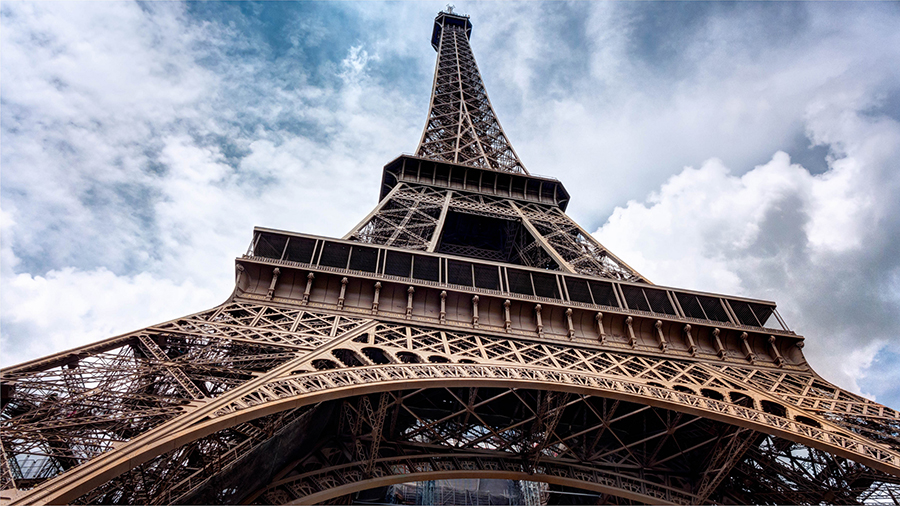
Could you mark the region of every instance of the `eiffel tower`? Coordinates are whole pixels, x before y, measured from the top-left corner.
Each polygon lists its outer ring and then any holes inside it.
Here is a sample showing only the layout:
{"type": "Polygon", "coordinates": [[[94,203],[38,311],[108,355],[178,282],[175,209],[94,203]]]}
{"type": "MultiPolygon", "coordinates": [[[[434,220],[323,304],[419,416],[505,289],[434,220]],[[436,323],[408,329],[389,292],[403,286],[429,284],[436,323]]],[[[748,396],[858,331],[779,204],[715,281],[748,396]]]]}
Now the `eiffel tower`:
{"type": "Polygon", "coordinates": [[[685,504],[900,502],[900,412],[840,389],[814,373],[802,354],[804,338],[789,330],[770,301],[656,286],[605,248],[565,214],[570,195],[559,180],[529,174],[513,149],[492,108],[468,42],[472,27],[468,17],[443,11],[436,18],[431,42],[438,55],[427,122],[415,156],[399,156],[384,167],[378,206],[342,239],[256,227],[248,251],[235,260],[235,290],[225,303],[211,309],[2,370],[2,432],[0,494],[3,504],[346,503],[362,500],[383,501],[387,486],[459,478],[517,480],[542,487],[552,503],[568,490],[563,502],[685,504]]]}

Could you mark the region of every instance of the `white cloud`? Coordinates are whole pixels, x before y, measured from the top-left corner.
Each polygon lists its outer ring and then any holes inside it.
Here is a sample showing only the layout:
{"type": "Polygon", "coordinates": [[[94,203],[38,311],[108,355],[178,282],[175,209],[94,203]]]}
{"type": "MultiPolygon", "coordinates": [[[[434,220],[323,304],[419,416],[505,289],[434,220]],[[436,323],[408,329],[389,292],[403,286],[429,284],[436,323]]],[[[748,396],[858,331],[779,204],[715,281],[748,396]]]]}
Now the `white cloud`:
{"type": "Polygon", "coordinates": [[[596,233],[599,240],[656,283],[776,300],[790,325],[809,338],[805,350],[813,366],[827,378],[859,393],[858,379],[864,376],[876,353],[889,342],[897,342],[896,327],[900,298],[891,282],[900,270],[900,258],[883,258],[877,249],[895,247],[899,221],[884,219],[898,211],[899,203],[890,197],[900,189],[900,175],[891,169],[900,153],[900,124],[892,120],[866,118],[847,110],[840,128],[812,113],[808,125],[815,138],[827,140],[841,151],[824,174],[812,175],[802,166],[791,164],[787,153],[777,152],[769,162],[735,176],[720,160],[710,159],[698,169],[688,167],[672,177],[643,202],[632,201],[614,211],[609,220],[596,233]]]}
{"type": "Polygon", "coordinates": [[[3,135],[2,356],[4,366],[210,307],[227,298],[233,282],[233,259],[247,249],[253,225],[340,236],[376,202],[380,165],[396,155],[401,145],[418,136],[418,126],[409,114],[384,114],[394,108],[409,107],[409,99],[390,87],[368,96],[377,85],[366,69],[381,58],[359,43],[349,48],[344,58],[344,84],[304,84],[305,69],[289,61],[266,61],[262,42],[232,26],[190,21],[182,4],[3,4],[3,135]],[[275,128],[282,119],[308,122],[309,136],[275,128]],[[226,141],[241,153],[232,159],[224,153],[226,141]],[[237,48],[252,56],[237,60],[228,52],[237,48]],[[365,183],[344,188],[337,183],[349,180],[365,183]],[[221,63],[200,66],[200,59],[221,63]]]}
{"type": "Polygon", "coordinates": [[[222,301],[227,294],[198,285],[191,279],[178,283],[146,273],[130,276],[118,276],[103,268],[87,272],[68,268],[59,271],[51,271],[45,277],[21,274],[4,278],[2,315],[6,328],[3,335],[3,362],[12,364],[62,351],[83,344],[103,339],[204,309],[222,301]],[[30,339],[14,339],[9,337],[9,329],[30,335],[30,339]]]}

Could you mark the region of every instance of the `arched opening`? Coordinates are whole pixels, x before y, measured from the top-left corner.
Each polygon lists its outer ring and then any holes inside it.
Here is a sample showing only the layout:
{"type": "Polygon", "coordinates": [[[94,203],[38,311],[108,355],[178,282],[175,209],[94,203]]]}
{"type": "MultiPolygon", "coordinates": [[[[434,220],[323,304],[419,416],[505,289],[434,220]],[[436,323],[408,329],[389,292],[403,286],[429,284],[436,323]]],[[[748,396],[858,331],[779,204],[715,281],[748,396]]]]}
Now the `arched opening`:
{"type": "Polygon", "coordinates": [[[449,359],[445,357],[437,355],[432,355],[428,357],[429,362],[434,363],[450,363],[449,359]]]}
{"type": "Polygon", "coordinates": [[[711,389],[705,388],[701,390],[701,396],[719,401],[725,401],[725,396],[721,392],[711,389]]]}
{"type": "Polygon", "coordinates": [[[776,416],[783,417],[787,417],[787,409],[783,406],[777,403],[766,400],[763,400],[760,402],[762,411],[776,416]]]}
{"type": "Polygon", "coordinates": [[[392,360],[381,349],[372,347],[367,347],[362,350],[365,355],[374,363],[380,365],[392,363],[392,360]]]}
{"type": "MultiPolygon", "coordinates": [[[[440,448],[450,451],[459,462],[460,453],[471,447],[482,461],[471,465],[489,464],[491,470],[475,473],[476,468],[466,468],[467,477],[491,477],[490,472],[507,469],[505,462],[515,461],[516,473],[521,472],[522,450],[533,457],[540,455],[541,472],[566,474],[590,484],[610,483],[593,468],[551,470],[548,466],[559,459],[572,466],[586,466],[594,454],[577,453],[567,459],[564,452],[594,444],[598,435],[582,425],[594,417],[608,420],[596,425],[606,431],[598,437],[615,439],[596,443],[603,448],[653,434],[679,441],[678,445],[641,444],[649,449],[677,450],[678,455],[657,455],[651,458],[673,463],[682,458],[690,459],[685,469],[711,457],[707,454],[693,455],[692,451],[709,450],[710,433],[723,434],[737,426],[768,434],[771,427],[756,414],[735,410],[705,410],[703,404],[675,396],[645,398],[637,383],[622,383],[634,389],[619,389],[616,383],[588,385],[589,378],[567,373],[559,379],[525,367],[481,365],[437,368],[409,367],[399,364],[359,370],[338,369],[327,374],[339,382],[336,387],[325,385],[315,374],[294,376],[270,382],[265,392],[247,394],[243,405],[234,404],[218,416],[199,421],[193,429],[185,432],[180,441],[200,441],[217,431],[236,428],[245,421],[299,407],[319,406],[325,409],[340,409],[334,402],[351,403],[359,423],[344,415],[313,416],[321,430],[354,430],[372,440],[372,411],[390,408],[404,418],[383,417],[382,431],[381,448],[394,448],[386,437],[402,437],[404,442],[428,444],[425,452],[440,448]],[[535,423],[535,413],[553,416],[554,430],[547,433],[543,423],[535,423]],[[512,451],[514,459],[503,453],[501,462],[490,463],[486,453],[512,451]],[[468,405],[484,411],[461,422],[459,417],[469,414],[468,405]],[[548,440],[545,436],[568,435],[565,442],[548,440]],[[589,409],[576,412],[574,406],[594,403],[589,409]],[[511,400],[512,406],[497,405],[494,400],[511,400]],[[407,405],[412,399],[424,403],[424,407],[407,405]],[[619,416],[618,409],[628,409],[627,416],[619,416]],[[677,448],[690,449],[683,456],[677,448]],[[605,428],[614,419],[616,427],[605,428]],[[691,431],[682,436],[682,428],[691,431]]],[[[108,486],[122,494],[135,475],[170,465],[159,460],[183,458],[183,452],[173,457],[163,441],[133,441],[86,465],[85,469],[142,458],[144,462],[116,483],[125,463],[97,474],[84,487],[108,486]]],[[[768,445],[757,456],[775,455],[779,458],[794,458],[790,450],[802,445],[871,467],[873,472],[884,472],[884,464],[850,446],[838,447],[781,424],[776,435],[765,436],[768,445]]],[[[279,475],[306,479],[323,469],[321,462],[309,462],[308,468],[279,475]]],[[[53,494],[58,502],[73,502],[84,488],[67,488],[53,494]]],[[[658,487],[656,478],[640,475],[640,487],[658,487]]],[[[405,472],[399,468],[359,474],[360,479],[385,473],[405,472]]],[[[677,493],[693,489],[686,485],[665,493],[677,493]]],[[[354,459],[358,452],[349,447],[344,455],[354,459]]],[[[334,441],[353,442],[353,437],[339,436],[334,441]]],[[[360,482],[358,491],[378,485],[360,482]]],[[[691,497],[683,497],[674,502],[697,502],[691,497]]],[[[404,473],[399,479],[406,481],[418,479],[404,473]]],[[[359,469],[360,463],[352,461],[347,469],[359,469]]],[[[732,391],[737,402],[747,395],[732,391]]],[[[374,465],[387,465],[388,460],[374,460],[374,465]]],[[[423,455],[433,463],[436,455],[423,455]]],[[[534,476],[510,479],[535,480],[534,476]]],[[[445,479],[430,475],[421,479],[445,479]]],[[[411,454],[404,452],[407,466],[411,454]]],[[[329,483],[324,475],[319,483],[329,483]]]]}
{"type": "Polygon", "coordinates": [[[417,354],[409,352],[397,352],[396,355],[399,360],[403,363],[407,364],[418,363],[422,363],[421,358],[417,354]]]}
{"type": "MultiPolygon", "coordinates": [[[[242,502],[252,504],[281,504],[299,499],[304,504],[356,504],[379,502],[392,490],[435,498],[436,494],[481,497],[471,489],[462,490],[439,480],[502,480],[516,486],[535,486],[551,495],[542,504],[571,504],[620,503],[616,498],[643,503],[703,503],[689,492],[696,482],[680,481],[673,485],[671,475],[683,476],[682,469],[710,459],[717,446],[709,444],[709,435],[733,433],[733,424],[636,402],[530,388],[461,386],[418,388],[353,395],[299,408],[285,424],[281,412],[252,421],[255,429],[238,424],[128,471],[120,483],[107,482],[105,499],[124,498],[133,492],[122,485],[156,466],[169,467],[158,459],[182,460],[189,450],[223,442],[223,436],[235,445],[261,430],[272,438],[247,454],[247,460],[229,468],[229,475],[176,499],[189,503],[242,502]],[[613,451],[638,459],[654,458],[669,464],[637,470],[628,464],[613,469],[603,454],[613,451]],[[369,437],[353,442],[354,434],[371,435],[373,419],[387,420],[379,429],[378,457],[369,461],[372,441],[369,437]],[[536,413],[554,421],[554,430],[547,434],[534,419],[536,413]],[[222,483],[247,483],[246,488],[222,488],[222,483]],[[541,457],[539,466],[529,467],[538,453],[541,457]],[[405,448],[400,456],[392,450],[400,444],[405,448]],[[320,459],[320,454],[330,455],[326,466],[320,459]],[[589,448],[603,448],[601,452],[590,453],[589,448]],[[362,455],[353,450],[362,444],[362,455]],[[371,465],[369,473],[357,472],[371,465]]],[[[777,465],[786,459],[803,458],[803,447],[782,438],[750,433],[750,444],[765,450],[748,452],[751,467],[777,465]]],[[[764,482],[724,480],[725,493],[749,500],[766,491],[764,482]]],[[[437,504],[441,502],[426,498],[411,503],[437,504]]],[[[728,495],[711,495],[705,500],[715,502],[728,495]]],[[[212,459],[208,465],[222,464],[212,459]]]]}
{"type": "Polygon", "coordinates": [[[746,394],[738,392],[730,392],[730,396],[732,404],[743,407],[748,408],[754,408],[754,402],[753,398],[746,394]]]}
{"type": "Polygon", "coordinates": [[[692,394],[696,395],[697,393],[696,391],[689,387],[682,385],[674,385],[672,388],[673,390],[684,393],[692,394]]]}
{"type": "Polygon", "coordinates": [[[821,428],[821,424],[817,421],[805,416],[799,415],[794,418],[799,423],[818,428],[821,428]]]}
{"type": "MultiPolygon", "coordinates": [[[[461,490],[435,481],[463,479],[504,480],[519,488],[547,482],[543,504],[591,504],[613,496],[643,503],[691,502],[692,497],[683,489],[673,486],[668,474],[657,469],[632,469],[626,466],[611,475],[604,465],[603,453],[621,451],[640,459],[653,457],[672,464],[676,470],[707,458],[709,433],[723,431],[718,422],[689,414],[673,427],[674,411],[633,402],[534,389],[483,386],[475,388],[461,386],[406,390],[366,394],[327,402],[334,408],[329,415],[317,413],[314,418],[325,430],[315,438],[316,450],[335,457],[325,467],[316,457],[292,461],[276,474],[287,477],[269,484],[242,501],[252,504],[275,504],[298,489],[308,494],[302,504],[318,504],[338,499],[342,504],[387,497],[393,486],[403,492],[405,504],[472,504],[482,496],[473,490],[461,490]],[[361,459],[369,460],[370,438],[361,439],[363,458],[354,451],[338,451],[353,441],[353,430],[368,436],[373,429],[369,421],[378,417],[378,409],[385,409],[378,455],[368,473],[358,473],[361,459]],[[455,493],[457,499],[467,496],[466,502],[441,502],[430,498],[455,493]],[[582,445],[604,449],[596,454],[580,452],[582,445]],[[555,429],[546,433],[546,424],[552,417],[555,429]],[[582,462],[574,463],[575,455],[582,455],[582,462]],[[392,449],[403,446],[401,456],[392,449]],[[414,492],[416,502],[406,502],[414,492]],[[540,454],[540,465],[534,464],[540,454]],[[636,440],[646,441],[634,446],[636,440]]],[[[521,502],[478,502],[482,504],[525,504],[521,502]]]]}
{"type": "Polygon", "coordinates": [[[317,359],[312,361],[312,364],[315,369],[321,371],[323,370],[338,369],[339,365],[335,362],[331,360],[325,359],[317,359]]]}
{"type": "Polygon", "coordinates": [[[347,367],[360,367],[366,365],[357,354],[352,350],[338,348],[332,351],[332,355],[343,363],[347,367]]]}

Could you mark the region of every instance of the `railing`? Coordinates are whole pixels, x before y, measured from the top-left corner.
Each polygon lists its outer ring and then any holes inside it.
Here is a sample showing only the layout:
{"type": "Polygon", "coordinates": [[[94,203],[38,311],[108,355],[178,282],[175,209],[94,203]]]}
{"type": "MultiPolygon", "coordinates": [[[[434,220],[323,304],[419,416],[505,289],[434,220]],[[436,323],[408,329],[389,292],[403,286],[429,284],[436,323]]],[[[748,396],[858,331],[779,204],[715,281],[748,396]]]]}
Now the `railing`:
{"type": "Polygon", "coordinates": [[[554,271],[477,259],[452,258],[446,255],[260,228],[256,228],[251,246],[244,258],[276,265],[365,277],[451,290],[461,290],[500,297],[513,297],[553,304],[563,304],[596,309],[603,312],[606,308],[635,315],[664,319],[674,318],[699,324],[795,335],[786,326],[782,325],[773,302],[700,292],[679,290],[664,287],[554,271]],[[573,299],[568,290],[576,284],[587,290],[573,299]],[[463,267],[463,276],[469,283],[460,284],[460,272],[450,273],[450,265],[463,267]],[[416,272],[416,259],[428,265],[427,272],[416,272]],[[735,312],[731,306],[741,307],[743,311],[735,312]],[[692,302],[687,307],[680,301],[692,302]],[[715,311],[711,318],[705,313],[715,311]],[[495,289],[483,287],[500,285],[495,289]],[[774,329],[769,323],[779,324],[774,329]]]}

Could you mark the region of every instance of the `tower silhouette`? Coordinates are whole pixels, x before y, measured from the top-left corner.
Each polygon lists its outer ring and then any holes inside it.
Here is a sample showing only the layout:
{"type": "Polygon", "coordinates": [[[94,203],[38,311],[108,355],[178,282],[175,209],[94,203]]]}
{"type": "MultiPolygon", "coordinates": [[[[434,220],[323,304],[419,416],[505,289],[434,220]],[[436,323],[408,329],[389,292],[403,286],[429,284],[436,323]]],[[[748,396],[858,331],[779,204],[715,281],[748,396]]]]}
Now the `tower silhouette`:
{"type": "Polygon", "coordinates": [[[469,45],[472,26],[468,17],[442,11],[436,18],[431,42],[438,54],[428,119],[415,156],[401,156],[384,166],[378,206],[341,240],[256,227],[247,253],[236,259],[235,290],[225,303],[211,309],[2,370],[0,501],[4,504],[75,503],[317,503],[362,500],[393,484],[457,478],[493,478],[546,483],[549,491],[582,490],[590,495],[567,495],[565,500],[619,503],[843,503],[900,501],[900,413],[839,388],[818,376],[803,358],[803,339],[784,325],[773,302],[656,286],[601,245],[564,213],[570,197],[560,180],[528,174],[496,118],[469,45]]]}

